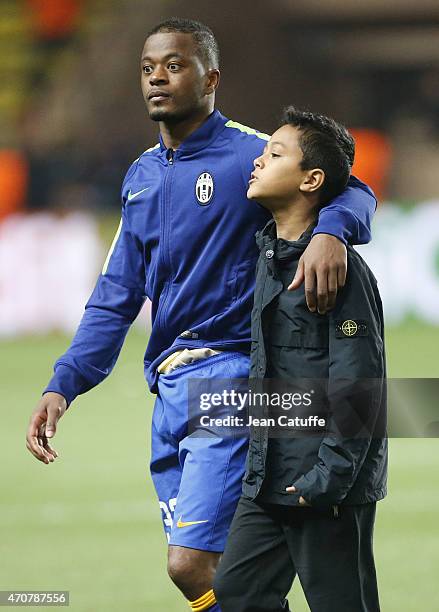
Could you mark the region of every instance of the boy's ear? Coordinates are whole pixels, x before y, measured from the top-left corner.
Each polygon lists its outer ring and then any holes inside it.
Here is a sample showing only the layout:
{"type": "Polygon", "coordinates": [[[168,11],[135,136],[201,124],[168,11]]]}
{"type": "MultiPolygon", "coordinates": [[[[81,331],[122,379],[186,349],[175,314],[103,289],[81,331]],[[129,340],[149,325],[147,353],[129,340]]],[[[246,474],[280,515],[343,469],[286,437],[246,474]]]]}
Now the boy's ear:
{"type": "Polygon", "coordinates": [[[323,170],[319,168],[307,170],[300,186],[300,191],[308,193],[315,193],[323,185],[325,178],[325,174],[323,170]]]}

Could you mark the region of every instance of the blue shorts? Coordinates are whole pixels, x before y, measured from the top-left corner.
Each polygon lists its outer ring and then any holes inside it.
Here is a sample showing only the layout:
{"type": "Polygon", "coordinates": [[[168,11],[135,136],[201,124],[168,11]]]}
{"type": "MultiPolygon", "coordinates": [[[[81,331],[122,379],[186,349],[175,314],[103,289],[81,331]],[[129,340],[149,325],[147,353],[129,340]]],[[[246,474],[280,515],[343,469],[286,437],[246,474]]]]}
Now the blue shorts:
{"type": "Polygon", "coordinates": [[[188,413],[188,378],[248,378],[250,361],[248,356],[235,352],[223,352],[217,355],[182,366],[167,374],[160,374],[158,382],[158,393],[154,408],[152,430],[151,474],[161,507],[164,527],[169,544],[214,552],[223,552],[230,524],[240,497],[248,444],[248,439],[241,434],[222,438],[218,436],[203,437],[188,435],[187,427],[188,413]]]}

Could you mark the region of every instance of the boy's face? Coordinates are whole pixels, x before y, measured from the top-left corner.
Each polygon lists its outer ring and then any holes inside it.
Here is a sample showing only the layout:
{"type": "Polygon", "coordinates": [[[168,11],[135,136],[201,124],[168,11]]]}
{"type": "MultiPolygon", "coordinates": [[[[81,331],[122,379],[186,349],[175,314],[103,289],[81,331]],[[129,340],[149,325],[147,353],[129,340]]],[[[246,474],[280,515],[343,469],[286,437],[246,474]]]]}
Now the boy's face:
{"type": "Polygon", "coordinates": [[[254,160],[255,168],[251,176],[247,193],[248,199],[254,199],[271,209],[270,204],[279,205],[283,202],[287,203],[297,196],[307,171],[302,170],[300,166],[303,156],[299,143],[299,131],[294,126],[284,125],[272,135],[261,156],[254,160]]]}

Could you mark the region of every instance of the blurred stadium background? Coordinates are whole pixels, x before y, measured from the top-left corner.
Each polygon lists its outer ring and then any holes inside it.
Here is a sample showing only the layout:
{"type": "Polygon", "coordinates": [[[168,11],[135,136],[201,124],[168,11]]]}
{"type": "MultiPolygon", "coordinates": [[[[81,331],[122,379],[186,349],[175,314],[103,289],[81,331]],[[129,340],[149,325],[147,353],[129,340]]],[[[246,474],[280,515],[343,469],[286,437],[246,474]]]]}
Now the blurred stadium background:
{"type": "MultiPolygon", "coordinates": [[[[139,153],[157,142],[157,128],[146,117],[138,83],[138,60],[145,33],[157,22],[174,14],[206,21],[216,33],[222,50],[222,79],[217,106],[229,117],[267,132],[274,130],[282,106],[290,103],[332,115],[352,129],[357,139],[356,173],[373,187],[380,197],[372,244],[360,249],[378,276],[386,311],[389,375],[404,378],[439,377],[439,302],[439,5],[436,0],[367,0],[273,0],[269,3],[154,0],[0,0],[0,343],[3,458],[1,463],[0,536],[0,589],[66,589],[71,591],[71,608],[76,611],[184,611],[187,605],[166,577],[166,547],[148,471],[150,415],[153,401],[143,381],[142,358],[147,336],[148,312],[143,313],[129,336],[115,372],[103,385],[77,401],[62,421],[54,445],[62,456],[54,466],[39,465],[25,450],[24,435],[29,415],[50,375],[53,361],[67,346],[118,223],[119,191],[124,172],[139,153]]],[[[380,504],[376,530],[376,552],[383,612],[438,610],[437,595],[439,483],[438,439],[392,439],[389,498],[380,504]]],[[[291,597],[298,612],[308,609],[296,584],[291,597]]],[[[416,423],[416,404],[407,407],[416,423]]]]}

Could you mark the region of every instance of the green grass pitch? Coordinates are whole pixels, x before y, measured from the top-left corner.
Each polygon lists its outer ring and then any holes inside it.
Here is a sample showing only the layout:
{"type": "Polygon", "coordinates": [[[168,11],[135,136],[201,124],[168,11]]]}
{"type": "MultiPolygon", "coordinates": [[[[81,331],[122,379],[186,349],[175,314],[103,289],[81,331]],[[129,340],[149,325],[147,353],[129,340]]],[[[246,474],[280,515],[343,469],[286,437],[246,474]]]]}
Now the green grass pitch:
{"type": "MultiPolygon", "coordinates": [[[[67,347],[68,339],[61,335],[0,342],[2,423],[0,574],[0,589],[70,590],[71,611],[183,612],[189,608],[166,576],[166,544],[161,525],[159,509],[149,476],[149,428],[153,399],[147,392],[142,370],[142,359],[146,337],[134,329],[129,336],[115,371],[101,386],[76,401],[61,422],[54,444],[61,457],[55,464],[46,466],[35,461],[25,448],[24,437],[28,418],[50,374],[52,362],[67,347]]],[[[432,610],[437,599],[437,569],[439,565],[439,533],[437,520],[439,509],[439,441],[435,439],[391,440],[389,497],[378,505],[375,546],[383,612],[432,610]]],[[[436,351],[439,344],[439,329],[412,322],[387,331],[389,374],[393,376],[437,377],[439,373],[436,351]]],[[[308,610],[297,584],[291,595],[296,612],[308,610]]]]}

